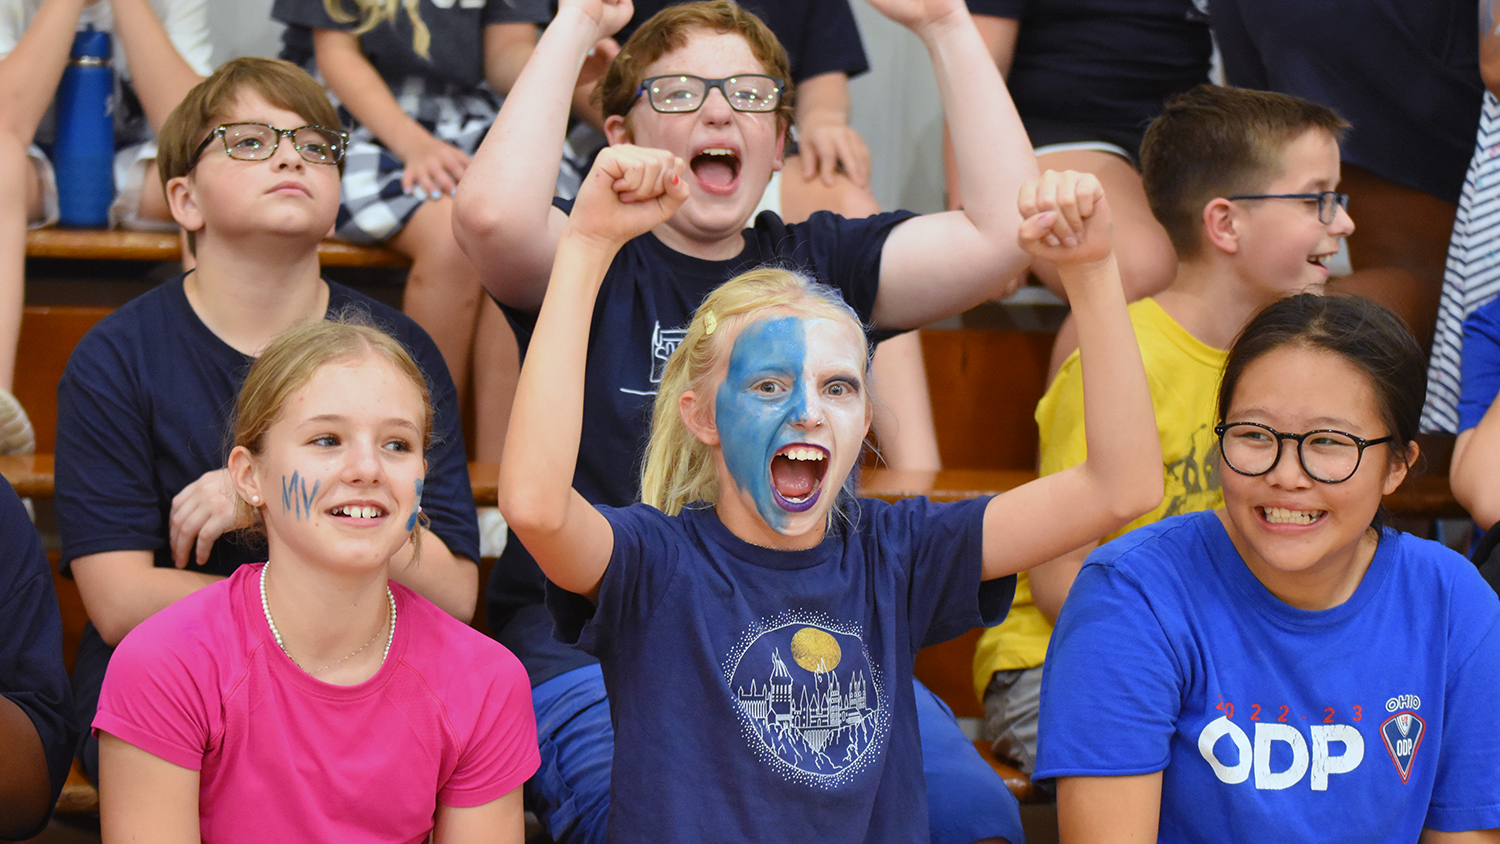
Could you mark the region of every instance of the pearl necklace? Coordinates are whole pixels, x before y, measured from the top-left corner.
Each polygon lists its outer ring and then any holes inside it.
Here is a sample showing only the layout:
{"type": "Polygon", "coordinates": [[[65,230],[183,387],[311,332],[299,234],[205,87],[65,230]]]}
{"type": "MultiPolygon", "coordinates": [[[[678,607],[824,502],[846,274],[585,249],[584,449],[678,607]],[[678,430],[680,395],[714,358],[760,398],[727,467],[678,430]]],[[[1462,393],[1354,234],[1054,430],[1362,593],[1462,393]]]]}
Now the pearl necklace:
{"type": "Polygon", "coordinates": [[[351,653],[340,659],[314,670],[309,670],[304,667],[287,651],[282,637],[272,617],[266,593],[265,578],[269,563],[262,566],[259,585],[262,607],[267,622],[274,639],[280,649],[295,665],[309,675],[315,675],[336,666],[360,653],[374,643],[389,626],[390,635],[387,639],[381,661],[382,665],[388,656],[394,636],[394,629],[397,618],[397,610],[393,595],[388,584],[386,588],[390,612],[388,619],[370,640],[351,653]]]}

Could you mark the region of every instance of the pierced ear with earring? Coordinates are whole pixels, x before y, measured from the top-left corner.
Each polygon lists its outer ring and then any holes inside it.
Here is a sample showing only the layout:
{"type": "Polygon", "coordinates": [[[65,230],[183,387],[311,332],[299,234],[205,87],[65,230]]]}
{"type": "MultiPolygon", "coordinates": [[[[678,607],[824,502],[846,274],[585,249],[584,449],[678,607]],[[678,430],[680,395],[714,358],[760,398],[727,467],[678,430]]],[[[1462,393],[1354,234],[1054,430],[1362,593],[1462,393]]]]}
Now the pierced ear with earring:
{"type": "Polygon", "coordinates": [[[249,503],[253,506],[258,506],[261,501],[261,497],[258,495],[251,495],[249,503]]]}

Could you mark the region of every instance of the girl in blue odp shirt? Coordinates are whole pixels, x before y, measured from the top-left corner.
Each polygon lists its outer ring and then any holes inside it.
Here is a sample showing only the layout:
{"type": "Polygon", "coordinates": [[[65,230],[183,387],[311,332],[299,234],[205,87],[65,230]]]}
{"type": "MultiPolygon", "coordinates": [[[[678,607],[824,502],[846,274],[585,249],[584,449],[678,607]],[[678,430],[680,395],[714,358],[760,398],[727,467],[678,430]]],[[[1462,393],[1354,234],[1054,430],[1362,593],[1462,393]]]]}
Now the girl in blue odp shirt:
{"type": "Polygon", "coordinates": [[[1037,777],[1056,777],[1062,839],[1084,843],[1104,841],[1468,842],[1500,840],[1500,734],[1493,727],[1491,703],[1500,672],[1500,602],[1468,561],[1442,546],[1382,526],[1381,499],[1398,488],[1417,458],[1416,432],[1423,398],[1424,357],[1404,325],[1385,308],[1359,297],[1299,295],[1279,301],[1252,320],[1229,352],[1218,404],[1224,508],[1161,521],[1110,543],[1091,555],[1070,592],[1047,654],[1037,777]]]}

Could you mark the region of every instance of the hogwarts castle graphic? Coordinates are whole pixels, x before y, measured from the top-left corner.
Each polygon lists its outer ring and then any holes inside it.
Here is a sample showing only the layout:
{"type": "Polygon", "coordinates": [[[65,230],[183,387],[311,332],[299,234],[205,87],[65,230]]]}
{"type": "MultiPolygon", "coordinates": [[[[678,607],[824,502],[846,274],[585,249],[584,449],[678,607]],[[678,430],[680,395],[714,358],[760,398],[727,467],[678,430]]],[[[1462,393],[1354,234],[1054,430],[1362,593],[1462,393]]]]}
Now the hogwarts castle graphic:
{"type": "Polygon", "coordinates": [[[777,624],[747,634],[724,668],[742,723],[742,733],[759,757],[790,779],[830,789],[862,769],[884,749],[889,707],[876,669],[871,665],[857,628],[849,629],[820,618],[816,621],[786,620],[800,613],[784,613],[777,624]]]}

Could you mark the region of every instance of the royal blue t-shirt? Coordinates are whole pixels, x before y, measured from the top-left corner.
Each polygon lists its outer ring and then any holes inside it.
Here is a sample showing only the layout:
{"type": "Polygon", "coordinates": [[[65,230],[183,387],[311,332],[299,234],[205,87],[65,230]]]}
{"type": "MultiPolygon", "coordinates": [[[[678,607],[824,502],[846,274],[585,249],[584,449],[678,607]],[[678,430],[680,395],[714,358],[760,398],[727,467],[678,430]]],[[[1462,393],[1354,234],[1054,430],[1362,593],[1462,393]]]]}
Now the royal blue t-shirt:
{"type": "Polygon", "coordinates": [[[1495,689],[1500,688],[1500,601],[1467,560],[1438,544],[1387,529],[1361,582],[1345,603],[1320,612],[1295,609],[1273,596],[1245,566],[1215,512],[1182,515],[1131,532],[1091,554],[1070,592],[1049,647],[1042,689],[1037,777],[1120,776],[1162,772],[1161,842],[1415,842],[1424,826],[1446,831],[1500,828],[1500,732],[1492,721],[1495,689]]]}

